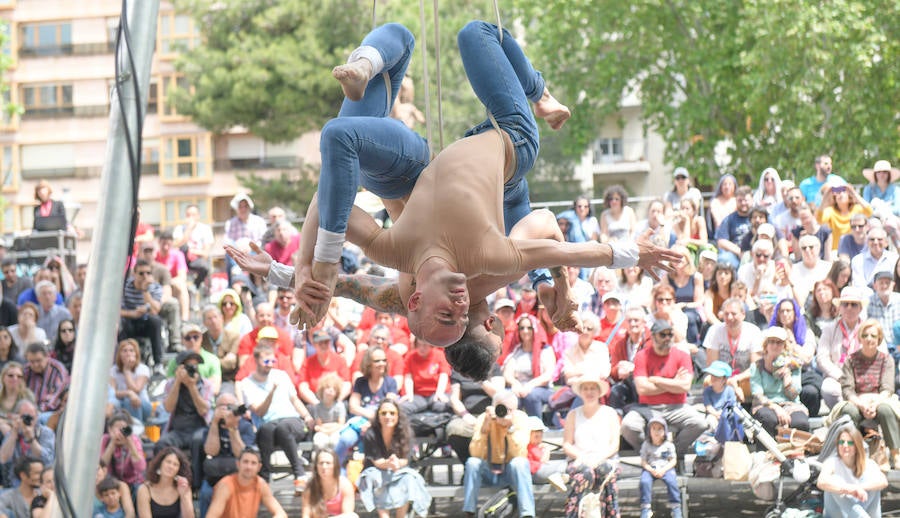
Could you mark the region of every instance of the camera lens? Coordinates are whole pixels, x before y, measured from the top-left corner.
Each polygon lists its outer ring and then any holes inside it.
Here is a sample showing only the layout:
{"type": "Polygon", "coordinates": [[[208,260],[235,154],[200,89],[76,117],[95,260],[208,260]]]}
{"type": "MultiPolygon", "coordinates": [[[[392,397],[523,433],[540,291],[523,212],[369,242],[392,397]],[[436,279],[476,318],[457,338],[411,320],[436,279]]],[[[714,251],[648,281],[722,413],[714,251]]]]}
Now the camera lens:
{"type": "Polygon", "coordinates": [[[242,404],[240,405],[232,408],[232,411],[234,415],[239,417],[240,416],[244,415],[246,413],[247,409],[246,405],[242,404]]]}
{"type": "Polygon", "coordinates": [[[34,421],[34,417],[30,415],[23,415],[22,417],[22,421],[25,426],[30,426],[32,425],[34,421]]]}
{"type": "Polygon", "coordinates": [[[127,426],[122,427],[121,432],[123,436],[128,437],[132,434],[133,431],[130,425],[125,425],[127,426]]]}
{"type": "Polygon", "coordinates": [[[509,411],[508,407],[502,404],[497,404],[495,407],[495,415],[500,418],[504,418],[508,415],[509,411]]]}
{"type": "Polygon", "coordinates": [[[185,371],[186,371],[188,375],[192,377],[196,375],[197,373],[197,368],[195,365],[191,364],[184,364],[185,371]]]}

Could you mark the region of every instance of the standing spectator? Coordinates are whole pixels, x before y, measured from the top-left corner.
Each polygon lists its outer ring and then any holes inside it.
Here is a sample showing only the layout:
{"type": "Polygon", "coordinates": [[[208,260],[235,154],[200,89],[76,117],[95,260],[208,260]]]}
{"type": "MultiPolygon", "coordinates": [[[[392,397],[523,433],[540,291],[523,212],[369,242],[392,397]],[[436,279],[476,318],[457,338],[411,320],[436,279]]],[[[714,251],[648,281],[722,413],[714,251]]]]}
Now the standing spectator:
{"type": "Polygon", "coordinates": [[[44,343],[47,339],[46,334],[44,330],[37,326],[37,322],[39,315],[39,310],[36,304],[31,302],[27,302],[20,305],[18,312],[18,323],[8,328],[9,331],[14,341],[21,349],[25,349],[29,344],[36,343],[44,343]]]}
{"type": "Polygon", "coordinates": [[[312,463],[314,467],[313,473],[310,479],[308,490],[302,494],[301,518],[359,518],[354,511],[355,505],[355,493],[353,485],[346,477],[341,475],[341,468],[337,461],[337,456],[333,450],[326,449],[317,451],[313,456],[312,463]]]}
{"type": "Polygon", "coordinates": [[[725,174],[720,178],[709,204],[710,219],[711,219],[710,231],[715,232],[719,227],[727,216],[734,212],[737,208],[737,202],[736,193],[738,186],[736,178],[730,174],[725,174]]]}
{"type": "Polygon", "coordinates": [[[273,239],[265,245],[265,249],[272,257],[274,261],[284,264],[293,265],[292,255],[299,249],[300,241],[300,233],[289,221],[283,219],[274,224],[274,232],[273,239]]]}
{"type": "Polygon", "coordinates": [[[32,287],[32,281],[30,278],[18,275],[16,259],[11,258],[4,258],[0,264],[3,275],[3,299],[17,305],[18,298],[21,294],[32,287]]]}
{"type": "Polygon", "coordinates": [[[850,220],[850,232],[845,234],[839,239],[839,243],[837,251],[840,258],[849,263],[855,257],[866,249],[867,243],[866,237],[869,229],[868,219],[864,213],[857,213],[852,216],[850,220]]]}
{"type": "Polygon", "coordinates": [[[164,433],[157,443],[157,451],[170,446],[191,450],[191,464],[194,468],[194,478],[190,481],[192,487],[199,488],[201,481],[202,446],[212,415],[213,392],[211,384],[201,376],[198,367],[204,360],[200,353],[186,350],[178,354],[176,361],[177,367],[173,376],[169,378],[164,391],[166,395],[163,404],[170,417],[164,433]]]}
{"type": "Polygon", "coordinates": [[[821,389],[823,401],[830,409],[841,400],[841,390],[840,381],[842,374],[842,366],[848,356],[860,349],[858,333],[858,327],[861,322],[861,315],[869,300],[866,290],[853,287],[847,287],[842,290],[839,298],[833,299],[833,303],[838,305],[838,319],[823,327],[818,345],[816,359],[818,368],[824,376],[821,389]]]}
{"type": "Polygon", "coordinates": [[[466,461],[464,475],[464,502],[461,510],[469,516],[474,516],[479,491],[482,486],[508,486],[515,491],[520,517],[535,517],[535,507],[531,474],[527,456],[527,448],[531,434],[527,424],[528,416],[518,409],[518,397],[513,393],[505,390],[496,393],[492,399],[492,406],[487,407],[484,413],[477,418],[474,428],[474,434],[470,446],[470,456],[466,461]]]}
{"type": "Polygon", "coordinates": [[[56,342],[56,334],[60,324],[64,320],[71,320],[72,316],[66,307],[56,304],[58,293],[56,286],[51,281],[41,281],[34,287],[38,298],[38,313],[37,326],[43,330],[47,338],[51,342],[56,342]]]}
{"type": "Polygon", "coordinates": [[[64,203],[51,199],[52,189],[49,183],[45,180],[41,180],[35,185],[34,198],[37,203],[34,208],[33,219],[33,227],[34,231],[66,231],[68,227],[64,203]]]}
{"type": "MultiPolygon", "coordinates": [[[[256,434],[252,422],[246,418],[246,407],[238,406],[236,397],[229,393],[223,393],[217,399],[213,417],[204,444],[203,480],[198,497],[201,516],[206,516],[213,494],[213,487],[221,480],[239,469],[241,451],[256,444],[256,434]]],[[[259,467],[258,465],[253,475],[258,475],[259,467]]],[[[262,463],[257,457],[257,462],[262,463]]]]}
{"type": "Polygon", "coordinates": [[[40,479],[44,466],[39,458],[31,457],[22,457],[13,468],[17,483],[15,489],[9,489],[0,495],[0,511],[4,512],[11,518],[23,518],[32,516],[31,509],[33,500],[41,497],[39,491],[40,479]]]}
{"type": "Polygon", "coordinates": [[[845,425],[836,436],[836,453],[824,461],[816,486],[824,492],[824,516],[881,517],[881,491],[888,487],[888,481],[875,461],[866,454],[865,442],[859,431],[853,425],[845,425]]]}
{"type": "Polygon", "coordinates": [[[284,451],[293,471],[295,493],[301,493],[305,486],[303,481],[304,469],[297,451],[297,442],[307,436],[307,426],[312,426],[314,420],[298,397],[292,380],[285,371],[274,368],[276,360],[273,348],[267,344],[259,344],[254,351],[255,372],[238,383],[238,392],[260,423],[257,433],[257,442],[262,454],[262,469],[260,475],[268,481],[271,473],[270,457],[276,446],[284,451]]]}
{"type": "Polygon", "coordinates": [[[691,185],[689,171],[683,167],[676,167],[673,171],[673,176],[674,184],[673,189],[665,194],[664,199],[666,215],[670,215],[681,207],[684,200],[689,199],[695,200],[698,204],[702,203],[702,195],[699,190],[691,185]]]}
{"type": "MultiPolygon", "coordinates": [[[[62,363],[66,367],[67,371],[71,372],[74,358],[76,339],[76,323],[71,319],[65,319],[59,322],[55,335],[56,338],[51,351],[51,356],[62,363]]],[[[0,335],[0,343],[2,343],[2,335],[0,335]]]]}
{"type": "Polygon", "coordinates": [[[579,514],[579,505],[585,493],[596,490],[605,482],[602,498],[604,510],[603,515],[610,517],[618,516],[617,490],[614,472],[618,471],[618,453],[620,438],[619,417],[612,408],[601,404],[601,399],[609,394],[609,384],[598,376],[591,374],[586,374],[574,386],[575,391],[583,401],[583,405],[570,411],[566,418],[563,434],[563,448],[569,461],[567,472],[571,484],[565,506],[566,516],[570,518],[577,518],[579,514]],[[607,476],[611,476],[610,480],[606,481],[607,476]]]}
{"type": "Polygon", "coordinates": [[[118,412],[109,419],[106,432],[101,439],[101,459],[107,467],[110,475],[126,483],[133,495],[144,481],[144,475],[147,465],[145,454],[140,437],[132,431],[130,414],[118,412]]]}
{"type": "Polygon", "coordinates": [[[841,178],[836,175],[832,174],[832,160],[830,156],[826,155],[820,155],[815,158],[815,174],[801,181],[799,186],[807,202],[816,207],[822,206],[822,195],[821,188],[826,182],[841,178]]]}
{"type": "Polygon", "coordinates": [[[741,250],[739,244],[750,230],[749,216],[752,202],[752,190],[746,186],[742,186],[736,190],[736,210],[725,217],[717,227],[714,235],[719,249],[719,261],[728,263],[737,268],[740,264],[741,250]]]}
{"type": "Polygon", "coordinates": [[[446,412],[450,410],[449,401],[449,377],[451,369],[445,358],[443,349],[435,347],[417,336],[414,340],[414,347],[405,357],[405,363],[404,394],[400,401],[401,408],[408,416],[429,410],[435,412],[446,412]]]}
{"type": "Polygon", "coordinates": [[[750,395],[749,388],[749,367],[760,358],[761,350],[761,336],[759,328],[746,321],[744,307],[740,300],[732,298],[725,301],[722,306],[723,323],[712,326],[708,332],[704,341],[703,346],[706,352],[706,367],[710,366],[717,360],[722,361],[729,365],[733,371],[728,380],[728,384],[733,387],[740,402],[750,395]]]}
{"type": "Polygon", "coordinates": [[[628,199],[625,189],[619,185],[613,185],[606,188],[603,194],[604,201],[607,208],[602,212],[599,219],[600,225],[600,242],[611,242],[629,240],[634,234],[636,223],[636,217],[632,208],[626,204],[628,199]]]}
{"type": "Polygon", "coordinates": [[[33,343],[26,348],[25,357],[28,364],[24,370],[25,382],[34,395],[40,414],[41,424],[45,423],[52,413],[59,409],[62,403],[61,398],[62,393],[69,388],[69,374],[65,367],[58,361],[50,358],[46,346],[42,343],[33,343]]]}
{"type": "Polygon", "coordinates": [[[287,518],[287,514],[274,496],[270,486],[258,475],[261,467],[261,457],[259,451],[253,448],[243,448],[236,461],[237,467],[237,472],[224,477],[216,486],[207,516],[214,518],[241,518],[257,515],[259,509],[262,504],[273,518],[287,518]]]}
{"type": "Polygon", "coordinates": [[[667,438],[668,429],[665,419],[659,416],[655,416],[649,420],[647,427],[647,436],[641,447],[640,453],[642,470],[640,482],[640,488],[641,518],[650,518],[653,514],[651,510],[652,494],[652,484],[657,479],[661,479],[667,487],[668,499],[672,518],[682,518],[680,491],[678,487],[676,471],[677,460],[675,446],[667,438]]]}
{"type": "Polygon", "coordinates": [[[163,323],[159,315],[162,299],[162,287],[152,280],[152,269],[149,262],[139,258],[135,264],[132,277],[128,279],[125,285],[120,313],[122,320],[122,324],[119,334],[119,341],[127,338],[144,337],[150,340],[155,373],[163,374],[164,370],[162,363],[162,327],[163,323]]]}
{"type": "Polygon", "coordinates": [[[864,214],[867,218],[872,215],[872,207],[858,195],[854,187],[848,184],[838,177],[823,188],[825,192],[822,198],[822,203],[816,213],[817,218],[820,223],[827,225],[833,230],[833,250],[836,250],[842,236],[850,232],[850,222],[853,215],[858,214],[864,214]]]}
{"type": "Polygon", "coordinates": [[[174,247],[180,249],[185,256],[187,261],[188,269],[195,274],[194,284],[197,289],[203,284],[209,273],[210,268],[209,255],[215,240],[210,226],[200,220],[200,214],[199,207],[195,204],[190,204],[185,209],[185,222],[175,228],[172,234],[174,247]]]}
{"type": "Polygon", "coordinates": [[[771,213],[773,208],[777,205],[782,202],[781,180],[777,170],[771,167],[767,167],[761,174],[758,187],[753,196],[753,204],[764,208],[767,212],[771,213]]]}
{"type": "Polygon", "coordinates": [[[664,320],[656,320],[651,328],[653,347],[643,349],[635,355],[634,383],[639,397],[640,411],[633,409],[626,414],[622,422],[622,435],[632,447],[638,451],[644,440],[647,419],[641,414],[647,410],[661,414],[675,433],[674,441],[679,456],[683,456],[690,450],[694,440],[706,430],[706,422],[704,416],[687,403],[687,395],[693,379],[693,369],[690,356],[684,351],[672,347],[673,331],[671,324],[664,320]]]}
{"type": "Polygon", "coordinates": [[[203,349],[216,355],[219,360],[222,372],[222,382],[233,382],[238,368],[238,359],[237,354],[240,337],[236,330],[225,329],[222,313],[219,308],[213,305],[207,305],[202,309],[203,324],[206,329],[203,334],[202,345],[203,349]]]}
{"type": "Polygon", "coordinates": [[[158,237],[158,250],[154,260],[159,263],[165,265],[171,276],[171,285],[173,289],[173,294],[178,300],[181,311],[181,319],[186,322],[190,316],[190,298],[187,286],[187,261],[183,252],[173,245],[173,237],[171,232],[167,231],[162,231],[158,237]]]}
{"type": "Polygon", "coordinates": [[[4,438],[0,447],[0,462],[3,466],[3,474],[6,481],[14,487],[20,482],[14,478],[13,468],[22,458],[31,457],[38,459],[45,465],[52,465],[55,459],[55,434],[47,427],[39,423],[37,416],[37,409],[31,401],[24,399],[17,404],[9,433],[4,438]]]}
{"type": "Polygon", "coordinates": [[[770,436],[776,436],[776,426],[781,425],[805,431],[809,430],[808,409],[800,403],[801,377],[800,363],[786,353],[788,335],[786,329],[779,327],[769,327],[763,334],[762,346],[763,356],[750,367],[751,392],[753,397],[753,414],[770,436]]]}
{"type": "MultiPolygon", "coordinates": [[[[246,193],[237,193],[230,202],[230,206],[237,213],[225,223],[224,235],[225,244],[230,245],[242,250],[247,249],[250,242],[261,242],[267,229],[266,221],[259,216],[251,213],[254,208],[253,201],[246,193]]],[[[226,255],[226,270],[230,286],[236,265],[230,256],[226,255]]]]}
{"type": "Polygon", "coordinates": [[[549,385],[554,374],[556,363],[556,358],[552,348],[548,346],[543,339],[536,337],[537,319],[528,315],[524,315],[518,318],[518,333],[513,342],[513,350],[505,359],[503,365],[503,375],[509,388],[520,400],[519,404],[528,415],[541,417],[544,405],[548,403],[551,392],[549,385]]]}
{"type": "Polygon", "coordinates": [[[376,417],[363,439],[365,455],[365,467],[357,483],[362,501],[367,511],[377,510],[379,517],[384,518],[393,510],[398,518],[406,517],[411,502],[416,515],[426,516],[432,497],[428,494],[423,477],[415,470],[409,467],[413,436],[407,416],[402,412],[394,399],[382,400],[376,410],[376,417]]]}
{"type": "Polygon", "coordinates": [[[320,377],[326,373],[336,373],[342,381],[338,397],[339,401],[344,401],[349,397],[351,388],[349,371],[346,362],[332,348],[331,336],[323,331],[316,331],[313,335],[313,341],[315,345],[315,355],[307,357],[304,361],[299,374],[298,393],[306,405],[317,405],[321,401],[316,394],[320,377]]]}
{"type": "Polygon", "coordinates": [[[114,365],[110,368],[110,384],[114,392],[117,407],[126,411],[141,422],[145,422],[151,417],[152,407],[147,388],[150,377],[150,369],[140,361],[139,346],[134,339],[126,339],[119,342],[115,355],[114,365]]]}
{"type": "Polygon", "coordinates": [[[136,497],[138,518],[176,517],[194,518],[194,510],[191,486],[191,465],[180,449],[170,446],[161,449],[149,462],[146,474],[146,483],[139,487],[136,497]]]}
{"type": "Polygon", "coordinates": [[[862,287],[871,287],[876,272],[885,271],[893,275],[893,270],[898,258],[897,253],[886,249],[887,237],[885,230],[881,226],[868,230],[867,239],[868,248],[851,259],[851,282],[853,286],[862,287]]]}

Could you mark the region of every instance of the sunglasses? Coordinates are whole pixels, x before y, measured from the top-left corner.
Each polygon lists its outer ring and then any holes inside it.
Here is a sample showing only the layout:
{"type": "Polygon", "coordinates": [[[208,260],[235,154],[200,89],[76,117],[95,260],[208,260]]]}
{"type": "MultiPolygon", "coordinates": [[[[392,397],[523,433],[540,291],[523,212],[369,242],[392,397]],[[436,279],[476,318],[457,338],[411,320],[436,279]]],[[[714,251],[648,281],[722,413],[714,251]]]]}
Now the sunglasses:
{"type": "Polygon", "coordinates": [[[832,188],[831,191],[834,194],[839,194],[847,191],[846,187],[834,187],[836,188],[832,188]]]}
{"type": "Polygon", "coordinates": [[[534,328],[531,326],[519,326],[518,329],[521,330],[531,330],[534,328]]]}
{"type": "Polygon", "coordinates": [[[203,336],[199,334],[192,334],[194,333],[187,335],[183,336],[183,339],[187,341],[191,341],[200,340],[203,336]]]}
{"type": "Polygon", "coordinates": [[[228,301],[226,301],[221,304],[223,307],[228,306],[235,306],[236,308],[237,304],[234,302],[228,301]]]}
{"type": "Polygon", "coordinates": [[[273,366],[276,364],[276,360],[274,359],[266,359],[261,362],[264,366],[273,366]]]}
{"type": "Polygon", "coordinates": [[[860,224],[854,225],[852,224],[850,225],[852,229],[862,229],[867,225],[863,224],[860,224]]]}
{"type": "Polygon", "coordinates": [[[379,417],[380,416],[396,416],[398,412],[391,410],[382,410],[378,412],[379,417]]]}
{"type": "Polygon", "coordinates": [[[656,302],[661,303],[669,303],[674,301],[674,298],[658,298],[657,297],[656,302]]]}
{"type": "Polygon", "coordinates": [[[767,259],[771,257],[771,255],[763,253],[756,253],[755,256],[757,258],[763,258],[767,259]]]}
{"type": "Polygon", "coordinates": [[[846,307],[859,307],[861,306],[860,303],[856,302],[843,302],[842,301],[841,306],[846,307]]]}
{"type": "Polygon", "coordinates": [[[657,336],[664,339],[671,338],[675,335],[672,331],[663,331],[658,333],[657,332],[657,336]]]}
{"type": "Polygon", "coordinates": [[[838,446],[855,446],[855,441],[845,440],[838,440],[837,442],[838,446]]]}

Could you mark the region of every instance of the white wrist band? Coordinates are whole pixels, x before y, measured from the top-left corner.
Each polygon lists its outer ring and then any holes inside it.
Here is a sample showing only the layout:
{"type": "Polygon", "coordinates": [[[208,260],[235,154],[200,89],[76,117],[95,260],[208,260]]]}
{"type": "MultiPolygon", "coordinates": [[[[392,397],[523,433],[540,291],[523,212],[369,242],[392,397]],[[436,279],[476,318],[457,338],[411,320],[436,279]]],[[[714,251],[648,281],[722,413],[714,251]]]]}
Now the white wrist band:
{"type": "Polygon", "coordinates": [[[639,248],[634,242],[626,243],[617,242],[616,244],[608,243],[612,252],[612,261],[611,268],[615,269],[619,269],[627,267],[636,266],[639,258],[639,248]]]}
{"type": "Polygon", "coordinates": [[[331,232],[319,227],[317,234],[317,240],[314,249],[314,260],[323,263],[336,263],[340,261],[343,244],[345,240],[345,234],[341,233],[331,232]]]}

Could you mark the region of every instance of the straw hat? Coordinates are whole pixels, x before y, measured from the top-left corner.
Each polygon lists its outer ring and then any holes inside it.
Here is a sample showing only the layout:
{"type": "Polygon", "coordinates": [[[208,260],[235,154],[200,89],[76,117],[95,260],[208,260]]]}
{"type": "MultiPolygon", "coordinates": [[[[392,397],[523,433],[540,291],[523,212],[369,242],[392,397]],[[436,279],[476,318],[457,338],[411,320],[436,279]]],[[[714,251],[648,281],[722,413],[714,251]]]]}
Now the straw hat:
{"type": "Polygon", "coordinates": [[[886,160],[878,160],[871,169],[868,168],[863,170],[863,176],[871,183],[876,183],[875,176],[875,172],[884,171],[890,172],[889,184],[895,182],[900,178],[900,169],[894,168],[892,167],[890,162],[886,160]]]}
{"type": "Polygon", "coordinates": [[[844,302],[856,302],[861,304],[864,309],[868,305],[869,299],[868,293],[866,289],[852,286],[847,286],[841,290],[840,297],[834,298],[832,301],[834,305],[838,306],[844,302]]]}
{"type": "Polygon", "coordinates": [[[608,382],[595,373],[587,373],[582,376],[573,384],[572,389],[580,398],[581,396],[581,389],[583,385],[590,383],[597,384],[600,388],[600,397],[603,397],[609,393],[610,387],[608,382]]]}

